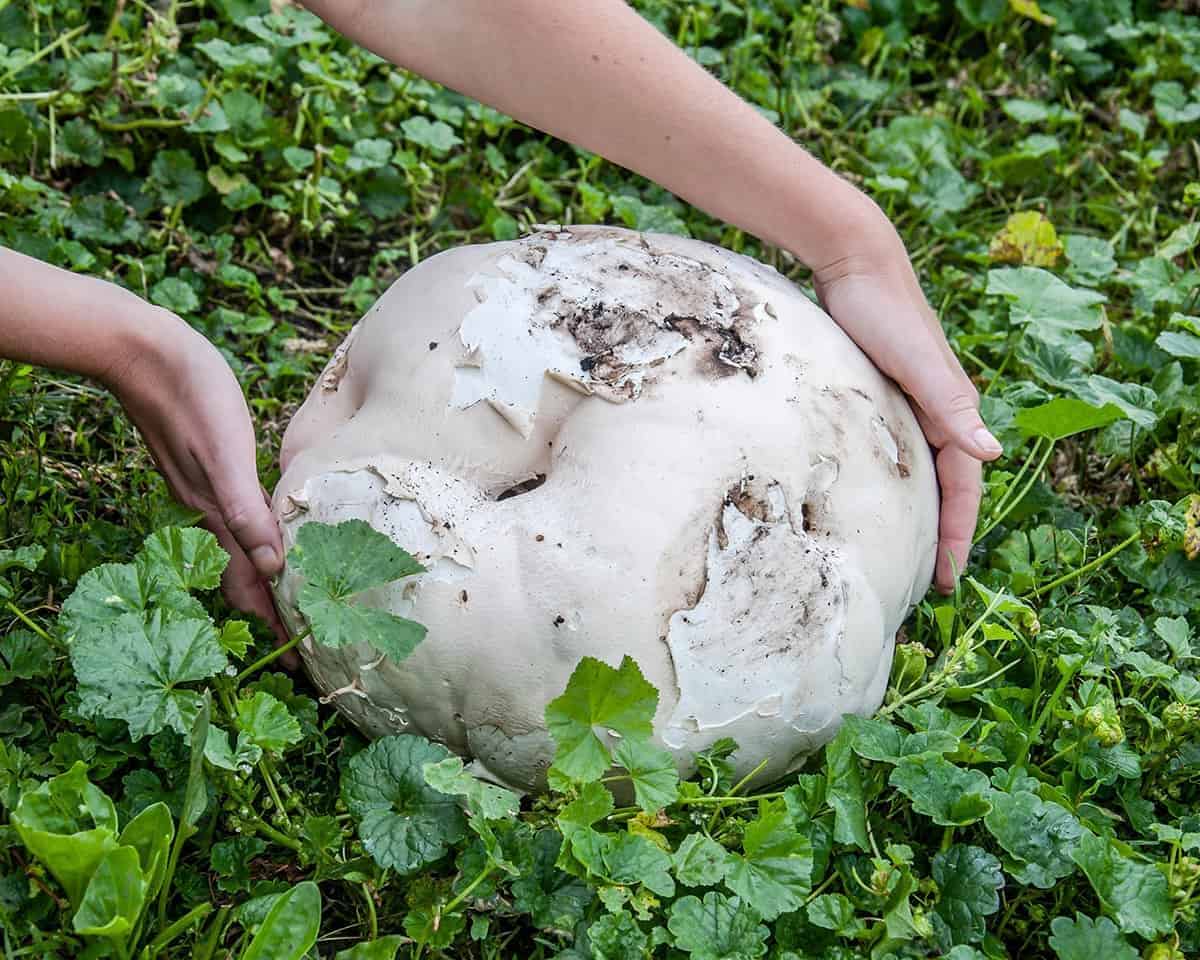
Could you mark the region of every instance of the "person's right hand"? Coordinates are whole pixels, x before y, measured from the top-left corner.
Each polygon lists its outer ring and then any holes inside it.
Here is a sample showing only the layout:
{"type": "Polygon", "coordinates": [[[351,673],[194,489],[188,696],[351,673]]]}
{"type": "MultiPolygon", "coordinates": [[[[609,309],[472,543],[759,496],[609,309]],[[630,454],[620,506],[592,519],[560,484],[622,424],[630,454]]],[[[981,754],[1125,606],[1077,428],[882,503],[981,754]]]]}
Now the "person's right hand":
{"type": "Polygon", "coordinates": [[[941,499],[936,584],[944,593],[953,589],[956,573],[965,569],[975,529],[981,495],[982,462],[1001,456],[1002,448],[980,418],[978,392],[951,351],[937,318],[923,294],[899,236],[881,211],[870,203],[861,229],[847,231],[852,252],[842,253],[813,271],[815,289],[826,310],[881,370],[905,391],[935,456],[941,499]]]}
{"type": "Polygon", "coordinates": [[[286,632],[273,605],[267,581],[281,570],[283,562],[282,539],[256,471],[255,437],[247,405],[234,374],[220,353],[200,334],[170,312],[138,302],[141,314],[137,317],[139,335],[113,359],[103,378],[141,433],[177,500],[205,514],[205,523],[231,557],[222,584],[227,601],[239,610],[255,613],[270,625],[278,638],[286,641],[286,632]]]}

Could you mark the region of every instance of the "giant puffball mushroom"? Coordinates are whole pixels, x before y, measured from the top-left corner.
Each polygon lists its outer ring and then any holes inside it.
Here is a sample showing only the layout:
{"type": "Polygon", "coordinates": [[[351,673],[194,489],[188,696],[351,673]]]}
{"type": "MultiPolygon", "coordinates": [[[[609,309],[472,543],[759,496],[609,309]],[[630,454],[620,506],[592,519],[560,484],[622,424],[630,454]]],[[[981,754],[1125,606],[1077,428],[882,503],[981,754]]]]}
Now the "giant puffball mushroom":
{"type": "MultiPolygon", "coordinates": [[[[331,648],[304,641],[301,655],[316,685],[367,735],[418,732],[473,760],[476,774],[519,790],[541,790],[554,752],[542,715],[584,655],[615,665],[628,653],[660,692],[654,734],[688,772],[692,753],[728,736],[741,746],[733,759],[741,775],[767,760],[762,776],[782,775],[833,736],[843,715],[873,713],[885,693],[897,629],[931,583],[938,529],[938,502],[932,458],[907,402],[824,312],[780,274],[752,260],[698,241],[608,228],[549,228],[515,241],[462,247],[434,256],[400,277],[354,328],[287,429],[274,505],[288,548],[305,522],[363,519],[419,558],[428,572],[364,594],[360,600],[427,625],[427,637],[410,658],[397,665],[365,645],[331,648]]],[[[298,574],[289,568],[278,581],[277,597],[290,630],[302,630],[298,574]]]]}

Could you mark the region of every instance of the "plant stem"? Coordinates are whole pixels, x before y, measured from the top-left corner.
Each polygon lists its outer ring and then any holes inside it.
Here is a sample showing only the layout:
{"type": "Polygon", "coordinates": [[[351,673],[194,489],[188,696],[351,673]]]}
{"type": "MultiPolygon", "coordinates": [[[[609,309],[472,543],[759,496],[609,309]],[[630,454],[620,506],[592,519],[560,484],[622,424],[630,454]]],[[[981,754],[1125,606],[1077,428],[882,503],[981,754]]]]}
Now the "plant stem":
{"type": "Polygon", "coordinates": [[[154,956],[176,938],[190,927],[199,923],[215,909],[211,903],[202,903],[174,922],[155,938],[146,949],[150,957],[154,956]]]}
{"type": "Polygon", "coordinates": [[[59,642],[51,635],[33,621],[21,610],[13,603],[10,601],[6,603],[6,608],[31,630],[42,639],[56,648],[60,646],[59,642]]]}
{"type": "Polygon", "coordinates": [[[361,886],[367,908],[368,918],[368,940],[373,941],[378,938],[378,922],[376,909],[372,892],[368,883],[364,881],[361,886]]]}
{"type": "Polygon", "coordinates": [[[234,682],[235,686],[239,686],[247,677],[266,666],[293,649],[303,640],[310,635],[311,629],[305,631],[256,661],[236,675],[234,682]]]}
{"type": "Polygon", "coordinates": [[[1047,592],[1072,581],[1101,566],[1140,538],[1141,534],[1140,530],[1128,537],[1119,544],[1083,566],[1059,577],[1047,584],[1040,586],[1035,586],[1021,595],[1023,597],[1035,593],[1047,592]]]}
{"type": "Polygon", "coordinates": [[[259,833],[278,844],[294,851],[299,852],[302,848],[302,844],[295,839],[283,833],[259,817],[252,815],[246,822],[255,832],[259,833]]]}
{"type": "Polygon", "coordinates": [[[65,45],[89,28],[89,24],[84,24],[67,32],[20,64],[10,69],[4,74],[0,76],[0,84],[4,84],[19,73],[53,53],[60,47],[65,45]]]}
{"type": "Polygon", "coordinates": [[[442,912],[444,914],[449,914],[467,898],[475,888],[495,870],[495,864],[489,863],[474,880],[446,905],[442,912]]]}
{"type": "Polygon", "coordinates": [[[1007,517],[1024,499],[1037,481],[1055,447],[1053,443],[1048,443],[1030,476],[1023,486],[1017,489],[1041,445],[1043,439],[1039,438],[1011,485],[1009,491],[998,506],[994,514],[982,531],[975,536],[972,543],[978,543],[1007,517]]]}
{"type": "Polygon", "coordinates": [[[224,930],[231,907],[223,905],[219,910],[210,927],[208,935],[202,945],[198,946],[192,957],[192,960],[209,960],[214,952],[224,930]]]}

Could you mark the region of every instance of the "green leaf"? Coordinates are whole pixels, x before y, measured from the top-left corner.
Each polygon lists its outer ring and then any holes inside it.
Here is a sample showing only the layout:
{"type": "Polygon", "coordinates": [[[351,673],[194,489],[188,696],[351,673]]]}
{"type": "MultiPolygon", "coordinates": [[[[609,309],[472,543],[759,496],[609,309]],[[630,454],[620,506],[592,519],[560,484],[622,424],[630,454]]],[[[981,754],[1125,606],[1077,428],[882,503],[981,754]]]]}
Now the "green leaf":
{"type": "Polygon", "coordinates": [[[1153,939],[1156,935],[1170,932],[1173,926],[1173,911],[1166,877],[1152,865],[1130,859],[1119,852],[1112,841],[1085,830],[1071,855],[1087,877],[1106,912],[1115,918],[1122,931],[1153,939]]]}
{"type": "Polygon", "coordinates": [[[301,960],[315,944],[320,929],[321,911],[321,897],[317,884],[311,881],[304,881],[281,895],[271,908],[255,936],[241,955],[240,960],[301,960]]]}
{"type": "Polygon", "coordinates": [[[999,891],[1005,884],[999,861],[989,853],[979,847],[956,844],[934,856],[931,867],[933,878],[938,885],[939,897],[934,910],[945,926],[949,939],[945,947],[982,942],[986,930],[986,918],[998,911],[1000,904],[999,891]]]}
{"type": "Polygon", "coordinates": [[[205,180],[188,152],[180,150],[166,150],[156,153],[151,164],[147,185],[152,186],[161,201],[168,205],[188,205],[198,200],[204,195],[206,188],[205,180]]]}
{"type": "Polygon", "coordinates": [[[1155,345],[1170,355],[1178,358],[1195,360],[1200,358],[1200,337],[1187,333],[1172,331],[1167,331],[1159,334],[1155,341],[1155,345]]]}
{"type": "Polygon", "coordinates": [[[684,885],[694,887],[706,887],[720,883],[733,865],[729,852],[714,840],[700,833],[692,833],[685,837],[673,855],[673,864],[676,878],[684,885]]]}
{"type": "Polygon", "coordinates": [[[253,637],[250,631],[249,624],[240,620],[229,620],[222,626],[218,641],[222,650],[227,654],[237,659],[242,659],[253,643],[253,637]]]}
{"type": "Polygon", "coordinates": [[[646,813],[653,813],[670,805],[678,798],[679,775],[675,760],[669,752],[644,741],[624,739],[618,745],[614,753],[614,760],[628,772],[634,788],[636,802],[646,813]]]}
{"type": "Polygon", "coordinates": [[[1176,659],[1193,659],[1190,631],[1187,619],[1183,617],[1170,618],[1166,617],[1160,617],[1155,620],[1154,627],[1154,632],[1168,647],[1176,659]]]}
{"type": "Polygon", "coordinates": [[[436,154],[443,155],[463,142],[455,133],[452,127],[441,121],[430,121],[427,117],[415,116],[405,120],[400,125],[406,139],[410,142],[429,149],[436,154]]]}
{"type": "Polygon", "coordinates": [[[54,656],[50,647],[44,639],[30,631],[22,630],[14,630],[0,638],[0,687],[18,680],[28,680],[49,675],[52,669],[54,656]]]}
{"type": "Polygon", "coordinates": [[[121,846],[106,853],[99,862],[88,884],[78,910],[72,920],[73,929],[78,934],[124,940],[133,929],[146,900],[146,882],[140,867],[138,852],[132,846],[121,846]]]}
{"type": "Polygon", "coordinates": [[[811,888],[811,875],[813,864],[813,851],[810,839],[799,831],[783,799],[760,801],[757,819],[747,825],[743,835],[741,855],[733,854],[725,884],[765,920],[772,920],[786,912],[798,909],[811,888]]]}
{"type": "Polygon", "coordinates": [[[992,809],[985,817],[985,826],[1014,861],[1005,866],[1020,883],[1050,890],[1060,881],[1074,872],[1075,866],[1071,854],[1082,832],[1082,827],[1073,815],[1057,803],[1044,801],[1032,792],[1020,790],[1011,793],[996,791],[991,794],[992,809]]]}
{"type": "Polygon", "coordinates": [[[692,895],[681,898],[671,905],[668,926],[678,948],[684,951],[694,960],[756,960],[766,954],[767,928],[759,922],[759,917],[736,897],[731,898],[712,890],[702,900],[692,895]]]}
{"type": "Polygon", "coordinates": [[[165,876],[171,843],[176,830],[169,809],[163,802],[156,802],[145,808],[125,826],[118,839],[120,845],[136,851],[141,872],[146,884],[146,899],[151,900],[158,894],[165,876]]]}
{"type": "Polygon", "coordinates": [[[625,656],[618,670],[593,657],[584,657],[572,673],[564,693],[547,705],[545,715],[548,730],[556,743],[554,767],[576,781],[592,781],[603,775],[611,765],[610,752],[600,735],[613,731],[622,738],[646,741],[652,736],[652,723],[658,700],[658,692],[644,677],[632,658],[625,656]]]}
{"type": "Polygon", "coordinates": [[[902,759],[892,772],[888,782],[911,800],[914,810],[932,818],[935,823],[944,826],[960,826],[972,823],[984,817],[992,809],[988,796],[990,789],[987,777],[981,771],[961,769],[938,755],[922,755],[902,759]]]}
{"type": "Polygon", "coordinates": [[[625,960],[645,956],[648,944],[648,937],[629,912],[622,910],[615,913],[602,916],[588,927],[587,933],[594,960],[625,960]]]}
{"type": "Polygon", "coordinates": [[[251,862],[267,850],[267,843],[258,837],[236,836],[213,844],[209,857],[210,867],[218,876],[217,885],[219,889],[228,893],[238,893],[250,890],[253,882],[251,876],[251,862]]]}
{"type": "Polygon", "coordinates": [[[171,276],[158,281],[150,290],[150,298],[153,303],[179,315],[184,315],[196,312],[200,306],[200,300],[193,288],[180,278],[171,276]]]}
{"type": "Polygon", "coordinates": [[[513,792],[480,780],[465,770],[462,758],[451,756],[435,763],[425,763],[421,771],[426,784],[442,794],[464,797],[473,816],[480,816],[488,820],[508,820],[514,818],[519,810],[520,798],[513,792]]]}
{"type": "Polygon", "coordinates": [[[366,643],[398,662],[408,656],[425,635],[425,627],[382,610],[352,605],[348,601],[358,593],[425,571],[413,557],[363,520],[347,520],[335,526],[309,522],[300,528],[288,560],[306,581],[300,591],[298,605],[310,624],[317,642],[336,647],[351,643],[366,643]]]}
{"type": "Polygon", "coordinates": [[[865,759],[895,764],[904,757],[925,754],[944,754],[957,750],[961,740],[953,731],[937,729],[910,733],[886,719],[876,718],[865,718],[848,714],[843,720],[843,727],[848,730],[854,752],[865,759]]]}
{"type": "Polygon", "coordinates": [[[1074,920],[1064,917],[1057,917],[1052,920],[1049,943],[1060,960],[1138,960],[1138,952],[1126,941],[1112,921],[1103,917],[1095,920],[1076,912],[1074,920]]]}
{"type": "Polygon", "coordinates": [[[619,884],[632,885],[640,883],[657,895],[667,899],[675,894],[675,885],[670,873],[672,862],[669,854],[646,837],[625,832],[613,834],[607,837],[611,842],[604,846],[604,867],[608,877],[619,884]]]}
{"type": "Polygon", "coordinates": [[[243,731],[237,735],[235,746],[231,746],[230,736],[228,732],[214,725],[209,725],[204,750],[204,758],[215,767],[226,770],[239,772],[245,775],[262,757],[262,748],[250,741],[243,731]]]}
{"type": "Polygon", "coordinates": [[[86,886],[97,865],[106,854],[117,847],[117,815],[111,800],[87,779],[87,768],[83,762],[76,762],[70,770],[22,794],[11,821],[23,843],[39,859],[62,886],[72,903],[78,904],[86,886]]]}
{"type": "Polygon", "coordinates": [[[405,917],[403,923],[404,930],[412,940],[419,944],[429,946],[434,952],[440,952],[449,946],[457,936],[465,927],[465,919],[461,913],[445,913],[440,910],[429,906],[422,905],[412,908],[405,917]]]}
{"type": "Polygon", "coordinates": [[[213,590],[220,586],[221,578],[230,557],[220,546],[215,536],[208,531],[198,528],[166,527],[146,538],[137,561],[146,565],[160,583],[184,591],[213,590]]]}
{"type": "Polygon", "coordinates": [[[285,705],[267,693],[258,690],[250,699],[240,698],[236,704],[238,729],[253,743],[267,751],[281,752],[288,746],[299,742],[302,738],[300,724],[291,714],[285,705]]]}
{"type": "Polygon", "coordinates": [[[543,828],[537,832],[529,842],[522,844],[517,853],[517,864],[521,875],[512,882],[513,908],[519,912],[528,915],[536,928],[569,933],[583,917],[594,896],[592,889],[580,880],[556,866],[563,840],[556,830],[543,828]]]}
{"type": "Polygon", "coordinates": [[[816,926],[832,931],[840,937],[855,938],[864,928],[864,923],[856,916],[853,902],[842,894],[824,894],[817,897],[808,905],[807,914],[809,921],[816,926]]]}
{"type": "Polygon", "coordinates": [[[406,937],[398,935],[388,935],[372,941],[359,944],[346,950],[339,951],[335,956],[335,960],[394,960],[401,946],[408,942],[406,937]]]}
{"type": "Polygon", "coordinates": [[[858,760],[852,748],[856,733],[844,725],[826,748],[826,760],[827,776],[826,799],[834,811],[834,840],[839,843],[857,846],[860,850],[869,850],[870,844],[867,834],[865,802],[858,760]]]}
{"type": "Polygon", "coordinates": [[[1101,306],[1107,298],[1095,291],[1071,287],[1052,273],[1037,267],[1022,266],[989,270],[986,294],[1006,297],[1010,303],[1010,314],[1013,324],[1030,325],[1037,334],[1054,336],[1068,331],[1094,330],[1100,327],[1103,315],[1101,306]]]}
{"type": "Polygon", "coordinates": [[[1073,435],[1102,427],[1125,418],[1126,414],[1118,407],[1112,404],[1097,407],[1073,398],[1059,397],[1047,403],[1035,407],[1022,409],[1015,414],[1014,421],[1025,437],[1042,437],[1054,442],[1073,435]]]}
{"type": "Polygon", "coordinates": [[[210,678],[223,670],[229,664],[217,641],[216,632],[210,621],[189,619],[165,621],[156,612],[148,623],[136,615],[126,615],[106,629],[78,637],[71,649],[71,659],[79,684],[79,711],[85,716],[124,720],[128,724],[131,738],[137,740],[169,727],[186,736],[200,706],[201,694],[180,685],[210,678]]]}
{"type": "Polygon", "coordinates": [[[614,809],[613,797],[600,783],[590,782],[582,787],[578,796],[563,808],[556,818],[566,846],[560,854],[569,851],[592,875],[604,876],[606,868],[603,861],[604,854],[612,839],[593,830],[592,825],[608,816],[614,809]]]}
{"type": "Polygon", "coordinates": [[[441,858],[451,846],[466,836],[465,818],[456,801],[426,784],[422,771],[424,764],[440,762],[448,757],[448,750],[414,735],[394,735],[380,738],[352,758],[343,776],[341,790],[343,800],[358,822],[359,835],[367,852],[382,866],[406,876],[441,858]]]}

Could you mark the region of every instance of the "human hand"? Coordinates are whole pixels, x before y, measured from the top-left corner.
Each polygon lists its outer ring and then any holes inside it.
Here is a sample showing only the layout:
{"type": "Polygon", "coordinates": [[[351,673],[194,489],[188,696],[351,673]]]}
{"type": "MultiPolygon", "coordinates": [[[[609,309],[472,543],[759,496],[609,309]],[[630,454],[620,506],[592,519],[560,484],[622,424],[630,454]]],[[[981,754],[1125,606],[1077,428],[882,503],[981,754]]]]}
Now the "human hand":
{"type": "Polygon", "coordinates": [[[171,313],[139,302],[141,313],[135,320],[137,335],[119,349],[103,378],[141,433],[177,500],[204,513],[207,525],[231,557],[221,585],[228,602],[237,609],[254,613],[267,622],[280,640],[286,640],[286,632],[273,605],[266,581],[282,568],[282,539],[256,472],[255,435],[239,383],[220,353],[201,335],[171,313]]]}
{"type": "Polygon", "coordinates": [[[863,219],[847,229],[845,251],[813,270],[816,291],[825,308],[878,367],[905,391],[934,454],[941,495],[938,556],[934,582],[945,593],[953,589],[956,573],[965,568],[976,525],[981,495],[982,462],[996,459],[1003,451],[980,417],[978,393],[951,350],[937,318],[923,294],[898,234],[874,204],[865,204],[863,219]]]}

